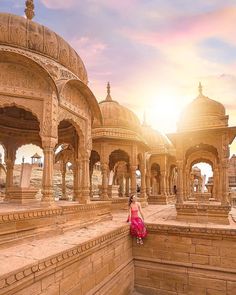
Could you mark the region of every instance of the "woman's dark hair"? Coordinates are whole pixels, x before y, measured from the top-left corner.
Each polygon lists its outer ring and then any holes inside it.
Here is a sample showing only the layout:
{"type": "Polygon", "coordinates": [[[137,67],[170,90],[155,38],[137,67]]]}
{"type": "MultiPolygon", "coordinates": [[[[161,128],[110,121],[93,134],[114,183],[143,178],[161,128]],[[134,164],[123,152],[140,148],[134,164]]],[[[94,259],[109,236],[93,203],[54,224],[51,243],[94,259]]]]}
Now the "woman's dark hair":
{"type": "Polygon", "coordinates": [[[133,200],[133,197],[136,195],[131,195],[129,198],[129,204],[128,202],[129,208],[133,200]]]}

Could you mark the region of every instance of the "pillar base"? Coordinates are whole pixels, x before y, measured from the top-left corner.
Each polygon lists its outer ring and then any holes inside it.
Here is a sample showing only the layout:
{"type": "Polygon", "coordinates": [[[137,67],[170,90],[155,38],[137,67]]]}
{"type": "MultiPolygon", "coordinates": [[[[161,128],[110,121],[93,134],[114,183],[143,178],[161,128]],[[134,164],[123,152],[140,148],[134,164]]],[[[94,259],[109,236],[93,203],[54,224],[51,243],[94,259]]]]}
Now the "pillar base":
{"type": "Polygon", "coordinates": [[[25,204],[39,203],[41,202],[36,199],[36,195],[38,191],[38,189],[32,188],[11,187],[7,189],[7,201],[19,204],[25,204]]]}
{"type": "Polygon", "coordinates": [[[118,198],[119,196],[119,185],[108,185],[108,194],[109,198],[118,198]]]}
{"type": "Polygon", "coordinates": [[[175,195],[153,195],[148,197],[148,202],[149,204],[164,205],[172,203],[174,203],[176,198],[175,195]]]}
{"type": "Polygon", "coordinates": [[[216,201],[213,205],[212,203],[206,204],[201,204],[194,202],[185,202],[182,204],[176,204],[177,218],[177,220],[185,221],[189,222],[204,223],[225,224],[229,224],[229,218],[228,218],[231,207],[227,205],[222,205],[216,201]]]}

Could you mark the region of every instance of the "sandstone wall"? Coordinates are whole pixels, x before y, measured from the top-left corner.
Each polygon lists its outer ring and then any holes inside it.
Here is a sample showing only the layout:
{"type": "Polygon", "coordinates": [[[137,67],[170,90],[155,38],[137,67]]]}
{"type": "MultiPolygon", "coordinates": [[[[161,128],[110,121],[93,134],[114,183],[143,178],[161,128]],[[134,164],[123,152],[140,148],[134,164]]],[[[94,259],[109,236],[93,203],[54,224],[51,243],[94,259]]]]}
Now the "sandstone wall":
{"type": "Polygon", "coordinates": [[[26,295],[30,294],[35,295],[77,295],[86,294],[90,295],[94,294],[99,295],[123,295],[132,294],[134,279],[134,275],[132,253],[132,242],[129,236],[128,226],[123,229],[113,232],[95,239],[82,245],[73,248],[65,253],[60,253],[55,257],[49,257],[47,261],[42,262],[23,271],[10,276],[4,281],[6,285],[2,294],[9,295],[26,295]],[[7,286],[8,282],[11,285],[7,286]]]}
{"type": "Polygon", "coordinates": [[[155,294],[191,294],[196,295],[200,294],[209,295],[221,295],[225,294],[230,295],[236,294],[236,233],[232,230],[199,228],[158,226],[150,225],[149,228],[150,233],[143,247],[134,245],[133,250],[135,270],[135,289],[141,293],[150,295],[155,294]]]}

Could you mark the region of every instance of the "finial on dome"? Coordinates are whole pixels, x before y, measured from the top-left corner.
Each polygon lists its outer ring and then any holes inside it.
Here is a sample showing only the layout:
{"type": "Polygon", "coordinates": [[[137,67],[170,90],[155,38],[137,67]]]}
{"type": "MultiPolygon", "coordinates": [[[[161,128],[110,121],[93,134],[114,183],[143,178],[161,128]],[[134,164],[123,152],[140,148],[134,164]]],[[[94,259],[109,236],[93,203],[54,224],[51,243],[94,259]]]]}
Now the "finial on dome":
{"type": "Polygon", "coordinates": [[[198,89],[199,91],[199,96],[203,96],[202,89],[202,85],[200,81],[199,83],[198,89]]]}
{"type": "Polygon", "coordinates": [[[25,3],[26,7],[24,11],[27,18],[27,19],[32,20],[35,15],[34,10],[34,4],[33,0],[26,0],[25,3]]]}
{"type": "Polygon", "coordinates": [[[110,94],[110,87],[111,89],[110,84],[108,81],[107,86],[107,95],[106,100],[108,101],[112,101],[112,98],[110,94]]]}

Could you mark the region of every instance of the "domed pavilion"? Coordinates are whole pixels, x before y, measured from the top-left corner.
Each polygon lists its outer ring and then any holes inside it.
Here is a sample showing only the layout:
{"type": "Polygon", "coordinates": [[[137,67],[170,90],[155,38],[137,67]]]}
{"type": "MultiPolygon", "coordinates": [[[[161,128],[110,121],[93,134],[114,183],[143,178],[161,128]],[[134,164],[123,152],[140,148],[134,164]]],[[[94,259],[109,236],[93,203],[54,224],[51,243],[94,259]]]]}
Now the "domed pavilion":
{"type": "Polygon", "coordinates": [[[112,185],[118,185],[121,191],[119,193],[120,196],[126,196],[136,193],[137,187],[137,170],[139,170],[141,174],[141,197],[146,198],[146,187],[145,183],[146,171],[146,161],[145,152],[149,149],[142,135],[140,122],[136,115],[132,111],[118,103],[118,102],[111,97],[110,85],[108,82],[106,99],[99,103],[102,115],[102,124],[95,119],[92,130],[93,146],[93,150],[91,154],[91,165],[90,169],[92,174],[93,167],[96,162],[100,161],[102,176],[102,199],[108,199],[112,194],[110,190],[112,185]]]}
{"type": "Polygon", "coordinates": [[[74,199],[84,203],[88,202],[89,194],[89,159],[92,148],[91,127],[94,118],[98,123],[101,119],[101,112],[95,97],[87,85],[88,81],[86,69],[81,59],[74,49],[62,38],[50,29],[31,20],[32,16],[28,11],[28,18],[5,13],[0,13],[0,62],[1,66],[0,79],[0,140],[5,150],[6,175],[6,193],[9,200],[13,198],[21,203],[23,196],[18,197],[13,188],[13,173],[16,151],[23,145],[32,143],[42,148],[44,155],[44,160],[42,186],[43,202],[48,203],[53,203],[53,163],[57,147],[63,144],[68,144],[73,147],[74,199]]]}
{"type": "Polygon", "coordinates": [[[230,208],[229,203],[228,176],[229,154],[229,146],[235,137],[236,131],[236,127],[228,127],[228,117],[225,112],[225,108],[222,104],[203,95],[201,83],[199,83],[199,95],[193,102],[189,104],[183,112],[178,124],[178,132],[169,136],[175,147],[176,151],[176,157],[178,173],[177,196],[177,210],[180,217],[183,215],[193,218],[200,214],[198,209],[200,205],[205,207],[205,216],[208,215],[208,218],[213,217],[218,214],[223,218],[227,216],[230,208]],[[190,176],[193,166],[200,162],[206,163],[211,166],[213,173],[213,187],[211,196],[203,193],[195,194],[195,198],[196,204],[188,204],[191,193],[191,185],[190,176]]]}
{"type": "Polygon", "coordinates": [[[143,136],[147,143],[150,149],[148,153],[147,160],[147,173],[146,182],[148,198],[148,202],[151,204],[165,204],[173,202],[175,195],[174,191],[174,187],[176,184],[176,170],[175,149],[173,145],[167,137],[167,136],[158,131],[153,129],[146,123],[146,119],[143,121],[142,130],[143,136]]]}

